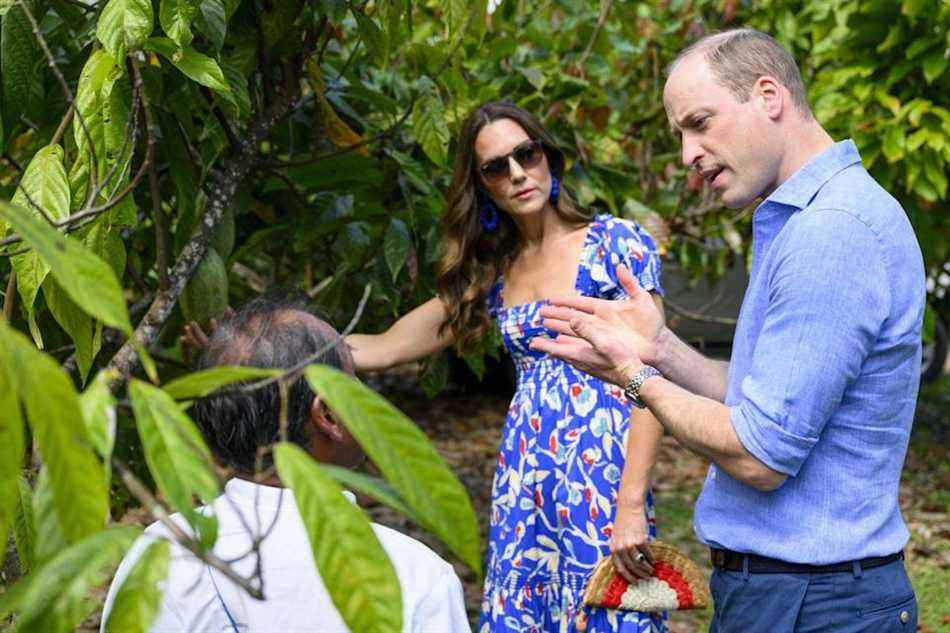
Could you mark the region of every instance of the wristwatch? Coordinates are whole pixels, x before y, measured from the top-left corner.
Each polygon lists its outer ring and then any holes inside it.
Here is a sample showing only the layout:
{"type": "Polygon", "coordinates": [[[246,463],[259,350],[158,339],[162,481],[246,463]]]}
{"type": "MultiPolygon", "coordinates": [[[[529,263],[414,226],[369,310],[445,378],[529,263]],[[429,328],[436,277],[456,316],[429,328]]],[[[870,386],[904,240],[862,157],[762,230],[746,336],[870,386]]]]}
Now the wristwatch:
{"type": "Polygon", "coordinates": [[[623,389],[625,395],[636,408],[645,408],[646,406],[640,399],[640,390],[645,381],[650,378],[656,376],[660,376],[662,372],[651,366],[644,366],[626,385],[623,389]]]}

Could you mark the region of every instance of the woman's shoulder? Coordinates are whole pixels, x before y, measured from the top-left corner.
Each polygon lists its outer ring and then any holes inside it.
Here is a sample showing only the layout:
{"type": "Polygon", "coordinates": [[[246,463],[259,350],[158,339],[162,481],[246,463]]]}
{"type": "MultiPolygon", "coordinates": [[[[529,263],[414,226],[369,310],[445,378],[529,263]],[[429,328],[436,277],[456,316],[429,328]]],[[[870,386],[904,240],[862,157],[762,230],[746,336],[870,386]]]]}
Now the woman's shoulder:
{"type": "Polygon", "coordinates": [[[651,251],[655,249],[655,243],[651,235],[635,220],[617,217],[609,213],[601,213],[594,216],[592,223],[598,234],[601,242],[607,246],[622,249],[627,249],[637,246],[643,247],[634,250],[651,251]]]}

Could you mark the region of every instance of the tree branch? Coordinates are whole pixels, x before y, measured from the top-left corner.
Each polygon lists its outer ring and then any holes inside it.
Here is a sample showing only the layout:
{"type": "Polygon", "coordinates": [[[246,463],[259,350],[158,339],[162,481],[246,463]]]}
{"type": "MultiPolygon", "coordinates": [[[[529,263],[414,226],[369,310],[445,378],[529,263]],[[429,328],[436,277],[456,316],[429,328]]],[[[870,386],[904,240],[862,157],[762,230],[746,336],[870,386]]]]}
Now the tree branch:
{"type": "MultiPolygon", "coordinates": [[[[168,278],[168,288],[159,290],[151,306],[133,334],[134,339],[146,349],[156,338],[160,328],[174,307],[187,282],[206,254],[214,231],[226,208],[230,206],[239,185],[253,167],[260,143],[268,137],[274,128],[291,110],[299,94],[299,78],[287,78],[284,86],[270,107],[249,130],[241,141],[237,152],[225,165],[215,177],[215,185],[212,189],[203,219],[181,252],[168,278]]],[[[124,381],[138,365],[138,359],[131,341],[127,341],[110,362],[108,367],[118,370],[120,381],[124,381]]]]}

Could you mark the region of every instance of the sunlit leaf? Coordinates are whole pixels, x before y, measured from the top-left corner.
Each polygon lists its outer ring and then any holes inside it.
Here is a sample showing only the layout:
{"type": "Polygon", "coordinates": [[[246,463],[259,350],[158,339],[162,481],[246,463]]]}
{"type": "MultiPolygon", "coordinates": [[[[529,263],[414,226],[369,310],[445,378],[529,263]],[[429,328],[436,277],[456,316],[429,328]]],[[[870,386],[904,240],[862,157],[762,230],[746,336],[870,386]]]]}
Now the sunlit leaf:
{"type": "Polygon", "coordinates": [[[108,493],[101,464],[93,452],[83,420],[76,393],[69,379],[52,358],[36,349],[19,333],[0,323],[0,345],[3,357],[9,361],[11,369],[19,374],[19,390],[29,423],[49,474],[57,521],[67,541],[74,542],[102,528],[108,515],[108,493]]]}
{"type": "Polygon", "coordinates": [[[133,525],[103,530],[91,535],[63,550],[43,566],[24,578],[0,596],[0,620],[15,612],[18,614],[18,628],[22,631],[42,631],[46,633],[72,632],[100,603],[90,592],[105,581],[109,572],[140,533],[142,529],[133,525]]]}
{"type": "Polygon", "coordinates": [[[316,566],[334,604],[350,630],[370,633],[397,631],[402,629],[402,601],[400,585],[392,564],[375,535],[365,515],[342,494],[341,488],[323,473],[317,463],[298,446],[281,442],[274,449],[275,462],[282,481],[292,490],[309,538],[316,566]]]}
{"type": "Polygon", "coordinates": [[[146,48],[160,54],[167,59],[184,74],[193,80],[223,95],[230,94],[230,88],[219,65],[214,59],[196,51],[195,49],[188,47],[178,48],[173,41],[167,38],[153,37],[147,41],[146,48]]]}
{"type": "Polygon", "coordinates": [[[220,366],[190,373],[175,379],[164,386],[164,391],[172,397],[179,400],[193,399],[205,396],[224,386],[237,382],[268,378],[280,375],[282,371],[278,369],[271,369],[243,366],[220,366]]]}
{"type": "Polygon", "coordinates": [[[49,278],[42,284],[47,307],[55,319],[71,338],[75,346],[75,355],[80,379],[83,383],[92,365],[95,352],[94,348],[93,333],[94,328],[92,318],[71,300],[55,279],[49,278]]]}
{"type": "Polygon", "coordinates": [[[471,503],[464,488],[423,433],[412,421],[387,401],[354,378],[328,366],[312,365],[304,373],[314,391],[319,394],[350,431],[385,478],[427,529],[441,539],[474,570],[481,571],[481,558],[477,522],[471,503]]]}
{"type": "Polygon", "coordinates": [[[170,545],[167,540],[159,539],[149,544],[135,564],[116,594],[108,619],[105,623],[104,630],[109,633],[147,633],[152,622],[157,614],[162,594],[160,583],[167,577],[170,559],[170,545]]]}
{"type": "Polygon", "coordinates": [[[413,134],[428,157],[438,165],[444,165],[446,161],[450,135],[445,122],[445,112],[443,102],[433,82],[424,76],[420,82],[420,92],[413,109],[412,116],[413,134]]]}
{"type": "MultiPolygon", "coordinates": [[[[15,205],[40,222],[49,227],[44,215],[52,221],[62,220],[70,215],[70,189],[63,162],[63,148],[57,145],[49,145],[39,150],[30,162],[11,201],[15,205]]],[[[37,294],[49,271],[49,266],[37,252],[31,251],[11,257],[11,264],[17,272],[17,285],[25,309],[31,312],[37,294]]],[[[13,225],[14,221],[7,219],[8,224],[13,225]]]]}
{"type": "MultiPolygon", "coordinates": [[[[6,353],[0,348],[0,418],[0,543],[6,544],[9,529],[14,522],[19,501],[18,483],[22,466],[25,447],[24,430],[18,395],[18,378],[6,353]]],[[[4,559],[5,549],[4,554],[0,554],[0,560],[4,559]]]]}
{"type": "Polygon", "coordinates": [[[129,394],[147,463],[158,487],[163,496],[174,509],[181,513],[197,528],[202,521],[195,511],[194,496],[207,503],[218,496],[220,489],[213,467],[212,457],[196,426],[169,395],[160,389],[138,380],[132,379],[129,386],[129,394]]]}
{"type": "Polygon", "coordinates": [[[35,553],[36,531],[33,507],[33,491],[25,477],[21,476],[17,482],[18,495],[16,509],[16,513],[13,524],[14,538],[21,571],[24,575],[29,573],[35,568],[35,553]]]}
{"type": "Polygon", "coordinates": [[[117,280],[110,267],[75,239],[68,238],[49,225],[21,209],[0,200],[0,218],[6,221],[40,257],[71,299],[82,308],[105,323],[130,334],[132,330],[121,289],[117,280]]]}
{"type": "Polygon", "coordinates": [[[96,31],[97,37],[115,61],[124,60],[127,50],[139,48],[152,32],[154,20],[151,0],[109,0],[100,15],[96,31]]]}
{"type": "Polygon", "coordinates": [[[116,431],[116,401],[109,387],[110,381],[114,379],[117,372],[105,370],[100,372],[80,396],[80,406],[89,436],[96,450],[104,461],[107,486],[111,476],[111,457],[115,443],[116,431]]]}
{"type": "Polygon", "coordinates": [[[193,38],[191,27],[199,13],[199,2],[195,0],[160,0],[159,19],[162,28],[168,36],[172,40],[180,47],[185,47],[189,45],[193,38]]]}

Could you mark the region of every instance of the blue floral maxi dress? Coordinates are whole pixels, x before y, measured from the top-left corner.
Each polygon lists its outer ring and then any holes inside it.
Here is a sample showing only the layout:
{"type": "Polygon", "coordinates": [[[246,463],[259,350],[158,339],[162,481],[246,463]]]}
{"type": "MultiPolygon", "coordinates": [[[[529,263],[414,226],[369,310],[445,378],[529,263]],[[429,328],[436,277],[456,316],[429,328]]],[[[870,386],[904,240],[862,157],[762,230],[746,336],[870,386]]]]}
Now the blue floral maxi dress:
{"type": "MultiPolygon", "coordinates": [[[[631,407],[620,389],[581,372],[563,361],[528,349],[532,337],[551,334],[543,328],[539,311],[545,301],[505,307],[501,276],[489,293],[488,305],[517,368],[517,387],[507,413],[493,485],[488,560],[478,633],[517,632],[565,633],[574,630],[574,618],[581,607],[585,582],[598,560],[609,555],[609,541],[626,452],[625,447],[631,407]]],[[[574,289],[586,296],[613,299],[627,297],[616,278],[615,265],[625,262],[644,288],[660,292],[660,262],[652,239],[639,225],[604,214],[596,217],[590,224],[578,268],[574,289]]],[[[617,632],[621,633],[666,632],[666,615],[587,609],[587,633],[617,632]]],[[[646,501],[649,536],[656,534],[651,493],[646,501]]]]}

